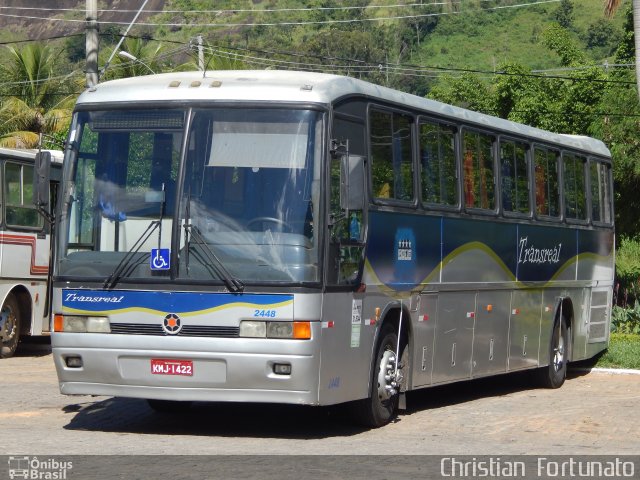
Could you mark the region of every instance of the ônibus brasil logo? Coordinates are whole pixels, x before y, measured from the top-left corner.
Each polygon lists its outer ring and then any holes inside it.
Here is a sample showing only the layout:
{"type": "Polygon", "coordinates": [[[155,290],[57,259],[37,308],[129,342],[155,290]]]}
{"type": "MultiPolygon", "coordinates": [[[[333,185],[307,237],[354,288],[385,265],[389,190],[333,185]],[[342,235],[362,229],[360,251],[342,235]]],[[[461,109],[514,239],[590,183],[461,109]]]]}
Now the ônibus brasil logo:
{"type": "Polygon", "coordinates": [[[48,458],[43,460],[36,457],[20,456],[10,456],[8,460],[9,474],[10,479],[20,478],[25,479],[58,480],[62,480],[67,479],[67,472],[73,468],[72,461],[62,461],[51,458],[48,458]]]}

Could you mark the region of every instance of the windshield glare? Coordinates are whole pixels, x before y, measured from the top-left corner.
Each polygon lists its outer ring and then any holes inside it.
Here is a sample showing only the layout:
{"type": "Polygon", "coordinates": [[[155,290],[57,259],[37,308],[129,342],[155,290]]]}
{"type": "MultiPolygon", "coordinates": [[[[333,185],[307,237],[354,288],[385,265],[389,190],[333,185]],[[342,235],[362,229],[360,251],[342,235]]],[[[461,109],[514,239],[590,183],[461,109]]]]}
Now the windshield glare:
{"type": "Polygon", "coordinates": [[[77,151],[72,161],[65,162],[65,188],[58,259],[58,275],[104,279],[118,269],[118,281],[137,281],[148,278],[197,282],[223,283],[231,277],[245,284],[272,282],[315,282],[319,280],[317,231],[313,224],[319,213],[321,114],[312,111],[283,109],[216,109],[189,110],[165,109],[109,110],[77,113],[72,129],[77,151]],[[162,262],[155,249],[162,251],[162,262]],[[156,269],[151,254],[153,248],[155,257],[156,269]]]}

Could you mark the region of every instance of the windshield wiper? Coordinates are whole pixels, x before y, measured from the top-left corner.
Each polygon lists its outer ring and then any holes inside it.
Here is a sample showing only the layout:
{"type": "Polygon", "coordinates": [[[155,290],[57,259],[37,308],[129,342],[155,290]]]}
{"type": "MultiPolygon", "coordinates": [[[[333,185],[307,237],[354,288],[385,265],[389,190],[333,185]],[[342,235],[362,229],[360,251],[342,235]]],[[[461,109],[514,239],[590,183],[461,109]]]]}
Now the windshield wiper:
{"type": "Polygon", "coordinates": [[[166,199],[165,186],[163,182],[161,189],[161,197],[159,219],[151,221],[146,230],[140,235],[136,241],[121,260],[113,271],[103,284],[103,288],[112,289],[122,277],[125,269],[129,267],[134,257],[156,229],[159,229],[158,240],[158,250],[161,246],[162,228],[162,222],[164,217],[165,203],[166,199]]]}
{"type": "Polygon", "coordinates": [[[113,271],[103,284],[103,288],[112,289],[122,277],[122,274],[129,265],[142,246],[148,239],[152,235],[155,230],[159,228],[161,224],[161,220],[153,220],[146,229],[126,253],[113,271]]]}
{"type": "Polygon", "coordinates": [[[186,249],[185,250],[185,267],[188,274],[189,268],[189,251],[190,247],[189,234],[190,231],[192,239],[195,240],[195,245],[199,245],[217,274],[223,281],[228,290],[235,293],[244,291],[244,284],[238,279],[234,278],[232,274],[229,272],[210,246],[203,237],[198,228],[190,223],[190,193],[187,199],[187,204],[185,210],[184,236],[186,249]]]}

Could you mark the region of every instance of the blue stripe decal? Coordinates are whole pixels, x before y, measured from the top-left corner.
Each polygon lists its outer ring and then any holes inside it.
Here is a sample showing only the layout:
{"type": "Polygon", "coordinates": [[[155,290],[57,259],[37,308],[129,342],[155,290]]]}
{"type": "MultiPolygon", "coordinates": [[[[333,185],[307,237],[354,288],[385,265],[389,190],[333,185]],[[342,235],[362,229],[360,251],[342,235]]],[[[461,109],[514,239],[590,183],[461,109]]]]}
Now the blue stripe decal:
{"type": "Polygon", "coordinates": [[[64,311],[79,311],[97,313],[113,313],[126,310],[147,310],[151,311],[182,314],[216,310],[235,307],[270,308],[292,304],[293,295],[209,293],[146,291],[112,291],[65,289],[62,294],[62,303],[64,311]]]}

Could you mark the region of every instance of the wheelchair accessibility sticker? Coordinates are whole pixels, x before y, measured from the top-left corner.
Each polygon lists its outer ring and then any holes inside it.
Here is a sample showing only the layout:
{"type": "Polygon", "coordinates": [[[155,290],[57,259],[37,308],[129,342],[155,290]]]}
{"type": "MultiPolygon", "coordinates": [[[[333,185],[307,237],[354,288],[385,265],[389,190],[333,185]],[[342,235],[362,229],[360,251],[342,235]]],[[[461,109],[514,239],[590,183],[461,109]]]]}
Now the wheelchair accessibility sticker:
{"type": "Polygon", "coordinates": [[[150,266],[151,270],[169,270],[170,266],[170,249],[151,249],[150,266]]]}

